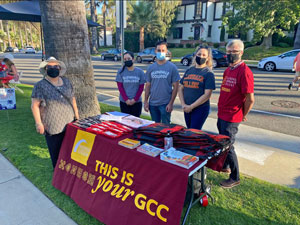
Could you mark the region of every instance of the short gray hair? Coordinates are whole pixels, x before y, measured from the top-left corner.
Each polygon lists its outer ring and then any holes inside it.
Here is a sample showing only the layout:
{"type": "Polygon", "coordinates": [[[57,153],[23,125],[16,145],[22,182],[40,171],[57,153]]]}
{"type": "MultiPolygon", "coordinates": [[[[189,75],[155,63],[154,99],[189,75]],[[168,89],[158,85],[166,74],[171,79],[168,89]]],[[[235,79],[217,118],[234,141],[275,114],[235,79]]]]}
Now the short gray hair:
{"type": "Polygon", "coordinates": [[[244,45],[243,41],[242,41],[239,39],[234,39],[232,40],[231,40],[227,43],[226,48],[226,49],[233,46],[234,45],[238,45],[241,51],[245,50],[244,49],[244,45]]]}

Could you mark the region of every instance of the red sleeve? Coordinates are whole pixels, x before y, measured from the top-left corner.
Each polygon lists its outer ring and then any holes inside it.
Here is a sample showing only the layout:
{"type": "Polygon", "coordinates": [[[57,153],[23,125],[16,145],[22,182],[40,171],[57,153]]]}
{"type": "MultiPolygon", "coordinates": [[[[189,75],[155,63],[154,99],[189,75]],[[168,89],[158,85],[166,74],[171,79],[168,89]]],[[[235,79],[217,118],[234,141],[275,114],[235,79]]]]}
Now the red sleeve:
{"type": "Polygon", "coordinates": [[[123,84],[124,83],[118,82],[117,83],[117,84],[119,91],[121,95],[125,102],[126,100],[127,102],[128,98],[124,89],[123,84]]]}
{"type": "Polygon", "coordinates": [[[244,71],[241,75],[241,91],[243,94],[254,93],[254,77],[252,72],[249,67],[245,66],[245,70],[244,71]]]}
{"type": "Polygon", "coordinates": [[[142,84],[140,85],[135,97],[134,98],[135,101],[137,102],[139,99],[144,89],[144,84],[142,84]]]}

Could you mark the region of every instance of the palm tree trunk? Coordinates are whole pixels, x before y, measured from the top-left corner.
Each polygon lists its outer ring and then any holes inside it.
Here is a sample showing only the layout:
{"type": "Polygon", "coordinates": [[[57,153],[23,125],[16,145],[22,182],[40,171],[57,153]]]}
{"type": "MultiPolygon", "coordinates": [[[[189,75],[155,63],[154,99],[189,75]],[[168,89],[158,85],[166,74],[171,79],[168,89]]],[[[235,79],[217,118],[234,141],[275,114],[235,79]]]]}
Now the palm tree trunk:
{"type": "Polygon", "coordinates": [[[299,20],[298,27],[296,33],[294,44],[294,49],[300,49],[300,18],[299,20]]]}
{"type": "Polygon", "coordinates": [[[144,27],[141,27],[140,30],[140,51],[144,50],[144,27]]]}
{"type": "MultiPolygon", "coordinates": [[[[96,27],[92,27],[91,30],[92,36],[91,41],[92,39],[92,46],[91,50],[92,54],[96,54],[97,52],[97,29],[96,27]]],[[[90,6],[91,14],[91,18],[93,22],[97,22],[96,15],[96,5],[95,0],[90,0],[90,6]]]]}
{"type": "MultiPolygon", "coordinates": [[[[6,45],[4,39],[2,39],[3,43],[3,48],[5,49],[2,49],[2,45],[0,45],[0,50],[3,51],[6,49],[6,45]]],[[[4,32],[3,25],[3,23],[1,19],[0,21],[0,30],[4,32]]]]}
{"type": "Polygon", "coordinates": [[[30,45],[28,43],[28,33],[26,23],[25,21],[24,26],[25,30],[25,34],[26,46],[30,45]]]}
{"type": "Polygon", "coordinates": [[[6,24],[6,29],[8,40],[8,44],[11,48],[12,44],[11,46],[11,41],[9,29],[9,25],[7,21],[6,24]]]}
{"type": "Polygon", "coordinates": [[[36,47],[33,42],[32,31],[32,26],[33,25],[29,24],[29,29],[30,33],[29,31],[30,35],[30,40],[31,46],[35,48],[36,47]]]}
{"type": "Polygon", "coordinates": [[[107,46],[106,29],[106,12],[104,12],[103,17],[103,23],[104,29],[103,27],[104,31],[104,46],[107,46]]]}
{"type": "Polygon", "coordinates": [[[80,118],[96,115],[100,113],[99,103],[97,98],[92,65],[91,61],[88,31],[84,1],[60,1],[58,5],[56,1],[48,0],[40,1],[41,17],[43,28],[43,33],[45,46],[46,58],[53,56],[65,63],[67,67],[67,72],[65,76],[69,78],[73,86],[80,116],[80,118]]]}
{"type": "Polygon", "coordinates": [[[23,48],[24,46],[22,33],[21,28],[21,22],[18,22],[19,28],[19,33],[21,45],[20,47],[23,48]]]}

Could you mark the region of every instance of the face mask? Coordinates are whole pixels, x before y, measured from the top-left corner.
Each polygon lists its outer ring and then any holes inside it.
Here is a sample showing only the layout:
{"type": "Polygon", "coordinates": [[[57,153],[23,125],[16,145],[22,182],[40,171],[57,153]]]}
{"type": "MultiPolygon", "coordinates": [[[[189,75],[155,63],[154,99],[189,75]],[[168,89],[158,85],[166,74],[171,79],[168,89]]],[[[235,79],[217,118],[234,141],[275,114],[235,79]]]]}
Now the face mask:
{"type": "Polygon", "coordinates": [[[60,70],[59,69],[54,67],[55,68],[51,67],[53,68],[48,68],[47,71],[47,75],[53,78],[57,77],[58,75],[59,77],[60,70]]]}
{"type": "Polygon", "coordinates": [[[202,64],[206,63],[207,58],[203,58],[198,56],[196,56],[195,60],[198,65],[204,65],[202,64]]]}
{"type": "Polygon", "coordinates": [[[240,58],[239,54],[235,54],[229,53],[231,54],[227,54],[227,59],[228,63],[233,63],[237,62],[240,58]]]}
{"type": "Polygon", "coordinates": [[[162,60],[161,61],[165,59],[166,55],[166,53],[158,52],[156,53],[156,57],[158,60],[162,60]]]}
{"type": "Polygon", "coordinates": [[[131,67],[133,65],[133,61],[131,60],[127,60],[129,61],[125,61],[124,64],[126,67],[131,67]]]}

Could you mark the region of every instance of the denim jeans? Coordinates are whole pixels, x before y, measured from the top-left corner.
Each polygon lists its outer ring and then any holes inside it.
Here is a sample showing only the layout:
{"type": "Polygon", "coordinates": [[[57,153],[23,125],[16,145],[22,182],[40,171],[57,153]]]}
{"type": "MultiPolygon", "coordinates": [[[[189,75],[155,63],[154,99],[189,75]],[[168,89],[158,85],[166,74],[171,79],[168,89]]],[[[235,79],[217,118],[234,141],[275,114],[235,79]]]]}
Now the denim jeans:
{"type": "Polygon", "coordinates": [[[237,181],[240,179],[239,174],[239,169],[238,160],[233,145],[235,141],[235,137],[238,131],[238,129],[239,123],[234,123],[225,121],[219,118],[218,117],[217,126],[220,134],[225,135],[230,137],[231,146],[224,164],[223,168],[227,168],[230,167],[231,171],[230,178],[235,181],[237,181]]]}
{"type": "Polygon", "coordinates": [[[203,125],[205,122],[209,114],[210,106],[208,103],[207,105],[201,106],[195,108],[189,113],[184,113],[185,120],[187,128],[192,128],[201,130],[203,125]]]}
{"type": "Polygon", "coordinates": [[[153,121],[156,121],[154,122],[158,123],[170,124],[171,113],[166,111],[166,108],[167,104],[164,105],[156,106],[149,105],[150,114],[153,121]]]}

